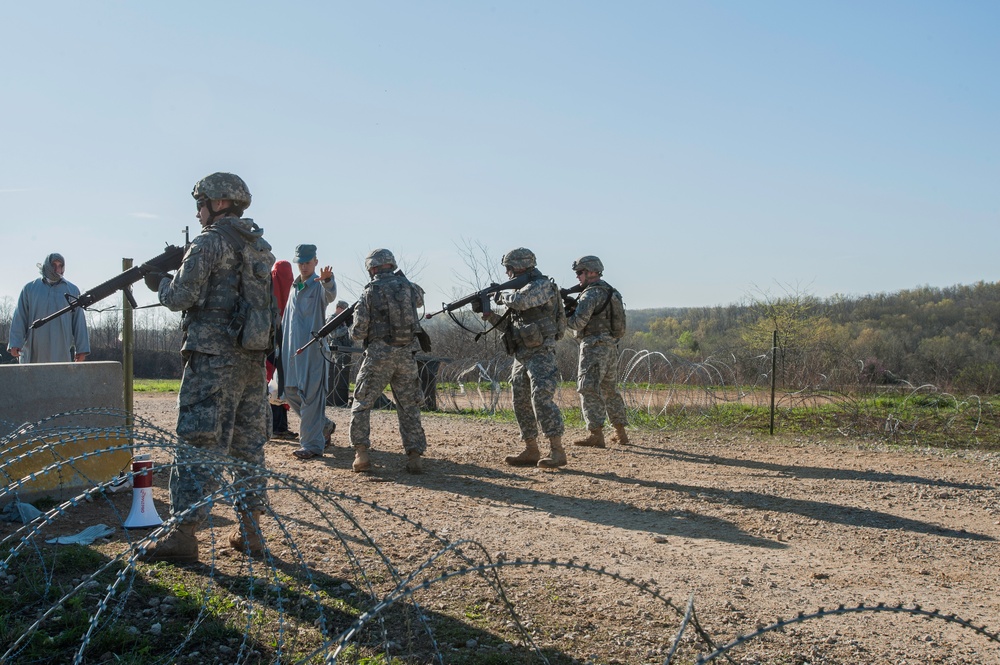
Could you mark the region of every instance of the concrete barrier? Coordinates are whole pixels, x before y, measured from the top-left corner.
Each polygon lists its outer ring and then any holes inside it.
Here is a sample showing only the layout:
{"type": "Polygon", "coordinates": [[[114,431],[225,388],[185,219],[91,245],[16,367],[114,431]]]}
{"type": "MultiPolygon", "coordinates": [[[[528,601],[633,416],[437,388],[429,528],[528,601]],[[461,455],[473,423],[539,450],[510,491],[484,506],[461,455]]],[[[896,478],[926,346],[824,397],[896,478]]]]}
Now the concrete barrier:
{"type": "MultiPolygon", "coordinates": [[[[127,445],[121,363],[114,362],[84,362],[80,363],[60,363],[0,365],[0,488],[8,489],[15,483],[19,499],[28,501],[39,495],[63,498],[110,479],[130,464],[131,454],[128,448],[100,453],[107,448],[127,445]],[[41,470],[58,462],[80,456],[86,457],[69,464],[62,464],[55,470],[40,474],[41,470]],[[27,424],[33,426],[23,434],[12,436],[12,432],[27,424]],[[19,482],[33,474],[37,475],[26,483],[19,482]],[[87,409],[94,410],[88,413],[71,413],[87,409]]],[[[5,503],[9,495],[3,492],[0,503],[5,503]]]]}

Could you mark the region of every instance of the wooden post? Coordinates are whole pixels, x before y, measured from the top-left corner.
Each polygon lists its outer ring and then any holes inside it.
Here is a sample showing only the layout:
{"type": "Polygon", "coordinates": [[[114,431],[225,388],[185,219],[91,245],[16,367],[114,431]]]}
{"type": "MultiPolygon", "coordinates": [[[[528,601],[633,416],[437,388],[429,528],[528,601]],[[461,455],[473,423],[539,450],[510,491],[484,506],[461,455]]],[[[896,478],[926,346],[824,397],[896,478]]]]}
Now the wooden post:
{"type": "Polygon", "coordinates": [[[773,436],[774,432],[775,410],[776,373],[777,342],[778,338],[778,330],[773,331],[772,344],[771,388],[770,405],[770,424],[769,433],[773,436]]]}
{"type": "MultiPolygon", "coordinates": [[[[127,414],[126,427],[130,434],[134,425],[133,412],[133,383],[134,333],[133,310],[124,289],[122,294],[123,302],[122,331],[122,364],[124,391],[124,407],[127,414]]],[[[123,272],[133,268],[133,258],[122,258],[122,264],[123,272]]]]}

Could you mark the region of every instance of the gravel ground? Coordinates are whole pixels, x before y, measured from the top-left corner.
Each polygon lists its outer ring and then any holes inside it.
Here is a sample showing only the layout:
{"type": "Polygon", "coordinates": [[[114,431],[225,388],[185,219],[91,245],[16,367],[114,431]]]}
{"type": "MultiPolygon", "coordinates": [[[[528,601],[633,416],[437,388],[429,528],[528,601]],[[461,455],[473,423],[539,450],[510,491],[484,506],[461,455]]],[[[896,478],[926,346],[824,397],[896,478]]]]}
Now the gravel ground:
{"type": "MultiPolygon", "coordinates": [[[[353,454],[346,440],[349,411],[330,407],[328,413],[339,427],[326,457],[303,462],[291,456],[295,441],[270,441],[267,451],[268,468],[318,487],[353,495],[392,509],[451,541],[471,540],[494,560],[555,559],[612,571],[657,590],[683,612],[692,601],[697,623],[718,646],[782,619],[838,607],[913,606],[957,616],[992,633],[1000,631],[1000,585],[996,570],[1000,524],[997,456],[918,450],[881,450],[852,440],[820,441],[742,432],[690,435],[681,432],[633,431],[631,444],[600,450],[569,447],[569,466],[555,472],[505,467],[502,457],[519,450],[515,425],[437,414],[423,416],[429,444],[423,475],[408,475],[393,412],[373,413],[373,473],[356,475],[349,469],[353,454]]],[[[539,646],[584,662],[662,662],[682,625],[682,617],[620,579],[573,568],[535,566],[510,566],[501,571],[506,601],[471,591],[425,594],[424,607],[477,622],[492,634],[491,613],[499,617],[514,606],[539,646]],[[474,605],[486,618],[470,615],[474,605]]],[[[862,611],[799,622],[741,644],[728,654],[737,663],[1000,663],[1000,643],[943,619],[895,611],[862,611]]],[[[395,561],[422,561],[437,548],[402,532],[397,522],[373,515],[364,527],[395,561]]],[[[135,413],[171,430],[176,416],[175,397],[139,395],[135,413]]],[[[688,663],[708,649],[689,625],[680,644],[688,663]]],[[[271,499],[277,513],[295,514],[297,495],[275,492],[271,499]]],[[[326,549],[324,537],[299,533],[301,550],[326,549]]],[[[478,645],[465,643],[447,647],[458,652],[478,645]]],[[[330,558],[315,555],[315,566],[330,558]]],[[[583,433],[569,430],[567,440],[583,433]]],[[[299,429],[293,413],[290,428],[299,429]]]]}

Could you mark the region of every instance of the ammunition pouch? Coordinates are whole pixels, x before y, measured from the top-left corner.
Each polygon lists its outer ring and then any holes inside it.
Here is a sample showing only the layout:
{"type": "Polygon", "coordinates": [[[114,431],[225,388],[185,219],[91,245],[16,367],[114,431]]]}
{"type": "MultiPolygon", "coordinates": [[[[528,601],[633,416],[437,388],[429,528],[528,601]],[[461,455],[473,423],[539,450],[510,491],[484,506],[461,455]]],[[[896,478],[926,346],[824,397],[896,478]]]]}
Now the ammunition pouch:
{"type": "Polygon", "coordinates": [[[538,347],[542,345],[544,341],[544,337],[541,324],[536,323],[529,323],[515,328],[515,334],[520,338],[519,340],[522,346],[529,349],[538,347]]]}

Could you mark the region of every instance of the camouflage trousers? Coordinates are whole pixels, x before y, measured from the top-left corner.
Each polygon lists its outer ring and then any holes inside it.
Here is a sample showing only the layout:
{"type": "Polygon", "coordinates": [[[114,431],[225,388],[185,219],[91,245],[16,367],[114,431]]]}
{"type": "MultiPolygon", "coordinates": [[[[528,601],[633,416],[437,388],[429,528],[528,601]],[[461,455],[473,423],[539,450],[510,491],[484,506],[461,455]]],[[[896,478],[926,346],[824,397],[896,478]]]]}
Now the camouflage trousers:
{"type": "MultiPolygon", "coordinates": [[[[205,452],[178,450],[170,475],[171,515],[178,515],[215,491],[226,482],[224,471],[228,471],[232,477],[231,494],[225,498],[249,510],[262,510],[266,505],[264,482],[259,477],[264,464],[264,450],[271,413],[266,394],[264,354],[235,351],[220,356],[188,351],[180,388],[177,433],[181,442],[205,452]]],[[[207,519],[212,506],[202,505],[183,518],[186,523],[199,524],[207,519]]]]}
{"type": "Polygon", "coordinates": [[[395,401],[400,433],[405,451],[424,454],[427,444],[420,418],[420,409],[423,399],[413,345],[405,347],[393,347],[380,340],[371,343],[365,351],[357,374],[350,423],[350,439],[353,446],[371,447],[370,426],[370,411],[377,403],[387,384],[391,387],[395,401]]]}
{"type": "Polygon", "coordinates": [[[554,344],[547,342],[542,346],[527,350],[519,350],[515,355],[511,373],[511,380],[514,412],[519,427],[522,440],[538,439],[539,427],[546,437],[561,436],[564,432],[564,424],[561,412],[555,402],[554,398],[558,385],[558,373],[555,361],[555,349],[554,344]]]}
{"type": "Polygon", "coordinates": [[[583,337],[580,346],[577,389],[580,395],[583,417],[588,430],[602,429],[606,418],[614,425],[627,425],[627,416],[623,398],[617,389],[618,352],[616,342],[608,335],[583,337]]]}

